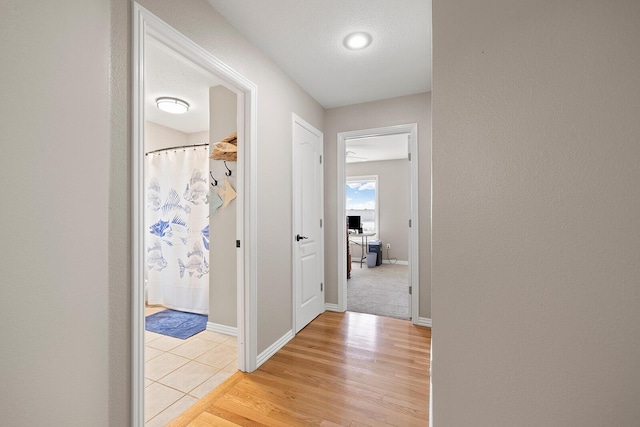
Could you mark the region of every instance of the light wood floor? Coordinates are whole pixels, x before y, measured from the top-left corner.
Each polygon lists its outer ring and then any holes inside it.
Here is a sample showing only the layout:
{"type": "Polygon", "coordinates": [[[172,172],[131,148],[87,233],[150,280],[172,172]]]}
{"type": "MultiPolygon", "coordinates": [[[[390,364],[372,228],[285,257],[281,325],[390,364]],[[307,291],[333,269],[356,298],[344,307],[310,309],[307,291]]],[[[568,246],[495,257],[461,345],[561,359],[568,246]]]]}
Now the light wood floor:
{"type": "Polygon", "coordinates": [[[301,331],[282,349],[253,373],[237,373],[175,420],[171,426],[327,426],[428,426],[430,346],[432,329],[413,325],[408,321],[351,312],[343,313],[325,312],[301,331]]]}

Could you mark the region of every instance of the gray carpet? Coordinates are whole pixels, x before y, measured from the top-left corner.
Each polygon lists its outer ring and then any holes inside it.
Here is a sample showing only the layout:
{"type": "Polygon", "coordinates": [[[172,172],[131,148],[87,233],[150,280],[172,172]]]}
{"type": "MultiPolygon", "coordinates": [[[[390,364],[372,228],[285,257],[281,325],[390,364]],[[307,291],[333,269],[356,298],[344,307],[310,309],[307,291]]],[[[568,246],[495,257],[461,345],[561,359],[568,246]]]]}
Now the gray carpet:
{"type": "Polygon", "coordinates": [[[385,264],[372,268],[367,268],[365,263],[361,269],[359,263],[352,263],[351,278],[347,282],[348,289],[347,304],[347,310],[403,319],[409,319],[408,267],[407,265],[385,264]]]}

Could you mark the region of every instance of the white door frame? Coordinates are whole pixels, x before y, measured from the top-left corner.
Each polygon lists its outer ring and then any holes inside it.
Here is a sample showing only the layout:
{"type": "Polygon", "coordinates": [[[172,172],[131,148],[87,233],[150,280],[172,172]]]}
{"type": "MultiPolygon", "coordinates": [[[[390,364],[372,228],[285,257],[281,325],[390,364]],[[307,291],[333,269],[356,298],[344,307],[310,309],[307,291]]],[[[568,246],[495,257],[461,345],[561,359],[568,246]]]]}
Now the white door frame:
{"type": "MultiPolygon", "coordinates": [[[[320,216],[322,223],[321,229],[319,235],[319,242],[320,248],[318,252],[320,256],[320,264],[321,280],[324,286],[325,281],[324,278],[324,218],[324,163],[321,154],[321,160],[322,168],[320,180],[321,190],[322,195],[321,200],[320,216]]],[[[295,146],[296,142],[293,136],[294,129],[297,123],[315,135],[319,136],[323,149],[324,145],[323,133],[294,113],[292,113],[292,183],[296,178],[293,152],[296,148],[295,146]]],[[[297,327],[298,306],[297,301],[298,292],[296,280],[297,266],[295,249],[293,249],[293,245],[298,243],[292,243],[292,301],[293,308],[292,325],[292,330],[295,335],[297,327]]],[[[292,184],[292,218],[295,218],[296,199],[297,199],[294,187],[292,184]]],[[[292,222],[292,242],[294,242],[293,236],[301,231],[295,229],[296,225],[294,219],[292,222]]],[[[323,287],[322,295],[324,300],[325,293],[323,287]]],[[[325,303],[323,300],[323,310],[325,303]]]]}
{"type": "Polygon", "coordinates": [[[257,203],[256,154],[257,140],[257,86],[253,83],[141,6],[133,2],[133,51],[132,168],[132,329],[132,427],[144,427],[144,262],[144,158],[144,55],[146,38],[152,37],[215,75],[225,82],[225,87],[238,94],[238,131],[237,228],[236,232],[241,244],[237,258],[237,313],[238,365],[240,370],[250,372],[256,369],[257,363],[257,243],[257,216],[255,210],[257,203]]]}
{"type": "Polygon", "coordinates": [[[409,284],[412,288],[411,301],[411,316],[413,324],[418,324],[419,318],[419,229],[418,200],[418,144],[417,123],[343,132],[337,134],[337,187],[336,191],[337,197],[337,238],[338,246],[337,250],[338,262],[338,311],[347,311],[347,266],[345,237],[347,232],[345,218],[345,186],[346,140],[354,138],[407,134],[409,135],[410,173],[410,218],[407,218],[407,226],[411,220],[409,231],[409,265],[410,269],[409,284]]]}

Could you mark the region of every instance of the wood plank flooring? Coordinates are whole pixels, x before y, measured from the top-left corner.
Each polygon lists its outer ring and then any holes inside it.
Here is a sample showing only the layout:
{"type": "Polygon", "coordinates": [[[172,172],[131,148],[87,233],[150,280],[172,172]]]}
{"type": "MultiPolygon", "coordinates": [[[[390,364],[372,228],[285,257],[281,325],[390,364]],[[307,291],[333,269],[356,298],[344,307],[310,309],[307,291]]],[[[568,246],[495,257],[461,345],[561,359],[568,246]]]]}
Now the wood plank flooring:
{"type": "Polygon", "coordinates": [[[351,312],[344,313],[324,312],[301,331],[282,349],[253,373],[237,373],[175,420],[170,427],[248,426],[428,426],[429,374],[431,329],[413,325],[408,321],[351,312]]]}

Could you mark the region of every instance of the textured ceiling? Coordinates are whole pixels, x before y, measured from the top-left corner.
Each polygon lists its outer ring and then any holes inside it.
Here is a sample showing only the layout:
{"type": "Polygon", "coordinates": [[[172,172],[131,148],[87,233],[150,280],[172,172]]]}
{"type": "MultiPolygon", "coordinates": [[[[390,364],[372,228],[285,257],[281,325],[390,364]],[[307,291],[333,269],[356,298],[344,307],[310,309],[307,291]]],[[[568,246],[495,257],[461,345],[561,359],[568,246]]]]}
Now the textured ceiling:
{"type": "Polygon", "coordinates": [[[429,91],[431,84],[431,0],[208,0],[212,5],[247,38],[275,61],[294,80],[324,107],[329,108],[429,91]],[[360,51],[350,51],[343,46],[344,37],[354,31],[366,31],[374,37],[370,48],[360,51]]]}
{"type": "Polygon", "coordinates": [[[408,159],[408,138],[407,134],[392,135],[347,139],[345,144],[346,150],[346,154],[345,159],[346,163],[367,162],[400,159],[408,159]]]}
{"type": "Polygon", "coordinates": [[[145,51],[145,119],[158,124],[187,133],[204,131],[209,129],[209,88],[221,84],[221,80],[160,43],[149,36],[145,51]],[[160,97],[173,97],[181,99],[190,104],[190,110],[185,114],[173,114],[161,111],[156,106],[155,100],[160,97]]]}
{"type": "MultiPolygon", "coordinates": [[[[263,51],[274,59],[280,66],[324,107],[328,108],[429,91],[431,80],[430,1],[418,0],[381,1],[377,0],[271,0],[267,1],[247,0],[222,1],[210,0],[211,4],[263,51]],[[360,52],[347,50],[342,43],[345,34],[364,29],[372,34],[373,42],[370,48],[360,52]]],[[[220,84],[219,79],[150,38],[146,51],[145,76],[146,119],[186,133],[207,130],[209,123],[208,88],[220,84]],[[177,97],[187,101],[191,107],[187,114],[175,115],[157,110],[154,99],[161,96],[177,97]]],[[[407,158],[407,144],[398,144],[390,140],[373,140],[369,138],[348,140],[347,150],[353,152],[346,158],[347,162],[407,158]]]]}

